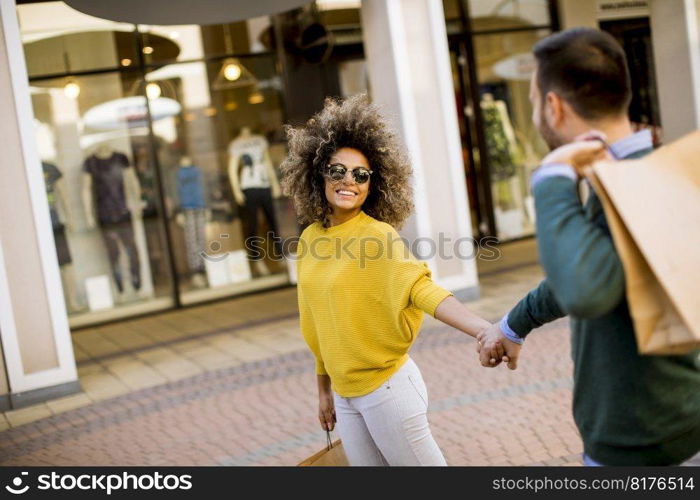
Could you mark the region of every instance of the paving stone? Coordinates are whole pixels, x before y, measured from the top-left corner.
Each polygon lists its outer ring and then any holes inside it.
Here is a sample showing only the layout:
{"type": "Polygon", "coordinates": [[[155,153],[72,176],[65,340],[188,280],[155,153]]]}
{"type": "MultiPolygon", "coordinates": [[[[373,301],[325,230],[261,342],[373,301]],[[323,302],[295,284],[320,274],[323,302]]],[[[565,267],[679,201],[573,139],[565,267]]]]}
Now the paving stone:
{"type": "MultiPolygon", "coordinates": [[[[9,412],[0,419],[0,465],[187,465],[294,465],[323,446],[325,437],[316,420],[317,397],[312,357],[304,345],[296,317],[266,320],[272,302],[280,315],[295,311],[296,297],[293,288],[131,320],[105,329],[86,329],[73,335],[82,358],[78,365],[84,396],[63,398],[30,410],[9,412]],[[71,404],[82,405],[87,397],[94,403],[69,410],[71,404]],[[125,354],[119,350],[120,344],[130,350],[125,354]]],[[[501,367],[487,371],[477,363],[472,339],[428,317],[411,354],[421,369],[429,391],[431,428],[450,465],[511,465],[541,464],[580,465],[581,442],[570,414],[572,368],[566,319],[542,327],[543,333],[530,335],[516,373],[501,367]],[[518,427],[520,436],[516,441],[492,433],[493,425],[518,427]]],[[[467,306],[496,320],[543,277],[540,269],[534,266],[482,277],[482,299],[467,306]]]]}

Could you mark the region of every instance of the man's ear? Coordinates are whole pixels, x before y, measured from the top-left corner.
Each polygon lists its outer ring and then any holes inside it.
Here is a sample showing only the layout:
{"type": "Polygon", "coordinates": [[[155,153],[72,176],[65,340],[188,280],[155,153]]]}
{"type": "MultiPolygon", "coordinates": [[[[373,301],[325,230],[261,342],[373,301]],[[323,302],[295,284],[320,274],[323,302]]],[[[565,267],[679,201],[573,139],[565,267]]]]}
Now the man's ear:
{"type": "Polygon", "coordinates": [[[564,119],[564,103],[561,97],[553,91],[548,91],[545,97],[546,100],[544,109],[545,113],[545,117],[550,127],[555,128],[560,126],[564,119]]]}

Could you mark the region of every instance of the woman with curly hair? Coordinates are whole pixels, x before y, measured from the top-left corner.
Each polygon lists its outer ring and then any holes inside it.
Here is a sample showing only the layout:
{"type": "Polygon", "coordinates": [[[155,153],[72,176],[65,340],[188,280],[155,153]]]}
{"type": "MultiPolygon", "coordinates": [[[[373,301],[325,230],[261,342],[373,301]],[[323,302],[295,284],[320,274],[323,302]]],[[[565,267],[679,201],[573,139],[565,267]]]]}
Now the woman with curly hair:
{"type": "Polygon", "coordinates": [[[491,325],[464,307],[451,293],[432,282],[428,266],[414,258],[396,231],[413,211],[410,177],[412,171],[405,153],[375,107],[362,95],[338,101],[327,98],[324,109],[299,128],[288,127],[289,153],[281,167],[283,190],[292,197],[301,223],[311,223],[301,235],[297,252],[298,298],[302,333],[316,360],[320,423],[323,430],[332,431],[336,422],[350,465],[447,465],[430,431],[427,417],[428,393],[420,371],[408,353],[422,323],[424,312],[474,337],[491,325]]]}

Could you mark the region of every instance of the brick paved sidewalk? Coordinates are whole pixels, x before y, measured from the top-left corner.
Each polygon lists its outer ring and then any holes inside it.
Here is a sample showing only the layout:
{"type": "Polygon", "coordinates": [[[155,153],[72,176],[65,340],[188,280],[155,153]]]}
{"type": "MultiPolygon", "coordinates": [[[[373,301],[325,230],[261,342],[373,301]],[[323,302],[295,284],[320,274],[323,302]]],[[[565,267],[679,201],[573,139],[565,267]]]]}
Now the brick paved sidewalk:
{"type": "MultiPolygon", "coordinates": [[[[209,306],[218,314],[184,316],[179,311],[162,320],[178,333],[176,337],[163,337],[165,330],[154,328],[161,320],[152,318],[129,322],[129,330],[144,337],[125,351],[93,348],[105,339],[103,331],[84,333],[101,336],[97,343],[82,342],[94,352],[83,354],[79,366],[85,393],[31,408],[5,413],[0,438],[0,465],[293,465],[322,446],[325,438],[316,421],[316,390],[312,359],[299,336],[297,319],[292,314],[294,294],[288,290],[272,294],[279,321],[259,322],[251,310],[235,325],[225,325],[226,307],[250,307],[252,299],[209,306]],[[173,322],[173,316],[190,321],[173,322]]],[[[451,465],[580,464],[581,443],[570,415],[571,369],[567,320],[552,323],[528,339],[517,371],[481,368],[477,361],[472,339],[429,318],[411,354],[422,369],[430,394],[430,419],[435,437],[451,465]],[[498,429],[516,429],[515,437],[509,437],[498,429]]],[[[542,277],[536,265],[482,277],[482,298],[468,306],[489,319],[496,319],[542,277]]]]}

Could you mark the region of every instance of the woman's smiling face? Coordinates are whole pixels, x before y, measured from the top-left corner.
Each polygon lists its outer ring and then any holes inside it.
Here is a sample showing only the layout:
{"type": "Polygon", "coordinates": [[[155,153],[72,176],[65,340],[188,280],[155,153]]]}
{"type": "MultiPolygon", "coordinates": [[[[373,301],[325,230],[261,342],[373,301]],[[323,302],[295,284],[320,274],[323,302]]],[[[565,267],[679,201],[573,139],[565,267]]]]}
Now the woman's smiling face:
{"type": "Polygon", "coordinates": [[[367,159],[359,150],[352,148],[339,148],[331,157],[329,161],[329,165],[340,164],[348,169],[343,180],[335,181],[325,176],[325,192],[326,198],[334,213],[341,212],[348,212],[360,209],[364,203],[368,195],[371,182],[371,179],[365,183],[359,184],[355,181],[352,174],[352,170],[359,167],[371,170],[367,159]]]}

